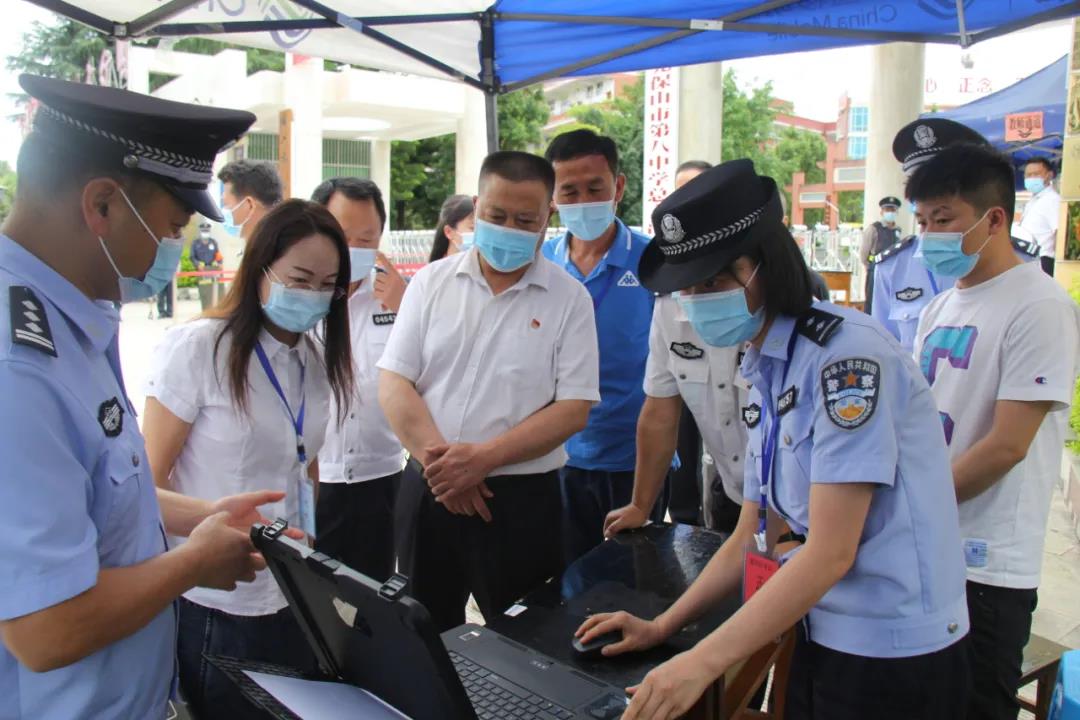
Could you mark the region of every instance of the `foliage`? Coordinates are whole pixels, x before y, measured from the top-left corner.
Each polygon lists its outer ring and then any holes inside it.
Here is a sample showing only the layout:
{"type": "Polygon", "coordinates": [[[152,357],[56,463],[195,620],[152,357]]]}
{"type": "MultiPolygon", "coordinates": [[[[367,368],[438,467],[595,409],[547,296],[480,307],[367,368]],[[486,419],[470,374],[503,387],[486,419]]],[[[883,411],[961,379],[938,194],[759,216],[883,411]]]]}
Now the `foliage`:
{"type": "Polygon", "coordinates": [[[848,191],[838,193],[839,223],[851,223],[862,224],[864,208],[864,193],[860,191],[848,191]]]}
{"type": "MultiPolygon", "coordinates": [[[[791,127],[777,129],[774,121],[778,111],[772,93],[771,82],[746,92],[739,88],[736,75],[732,69],[725,73],[723,86],[722,161],[743,158],[752,159],[758,173],[772,177],[781,189],[790,184],[795,172],[804,172],[808,184],[825,182],[824,169],[818,165],[826,159],[827,147],[824,138],[816,133],[791,127]]],[[[786,105],[779,109],[791,112],[790,106],[786,105]]],[[[806,220],[808,226],[812,222],[809,216],[806,220]]]]}
{"type": "MultiPolygon", "coordinates": [[[[454,134],[414,141],[394,141],[391,148],[391,198],[395,206],[389,209],[393,229],[416,229],[433,228],[437,221],[440,208],[447,197],[455,193],[455,170],[456,141],[454,134]],[[399,212],[397,205],[404,203],[404,223],[398,223],[399,212]]],[[[500,148],[504,150],[536,150],[541,140],[541,129],[548,120],[549,108],[538,85],[501,96],[498,100],[498,112],[500,132],[500,148]]]]}
{"type": "Polygon", "coordinates": [[[575,122],[571,125],[560,127],[560,134],[585,127],[613,139],[620,153],[620,170],[627,177],[624,197],[619,209],[619,217],[630,226],[642,225],[644,126],[644,102],[645,92],[644,83],[640,80],[625,87],[624,93],[611,101],[600,104],[575,106],[569,113],[575,122]]]}
{"type": "MultiPolygon", "coordinates": [[[[183,247],[180,261],[179,272],[195,272],[197,269],[190,258],[190,242],[183,247]]],[[[185,277],[181,278],[176,278],[176,288],[183,288],[196,287],[198,283],[198,278],[194,277],[185,277]]]]}
{"type": "Polygon", "coordinates": [[[10,212],[13,201],[16,188],[16,174],[5,161],[0,161],[0,224],[4,221],[10,212]]]}
{"type": "MultiPolygon", "coordinates": [[[[1076,386],[1074,388],[1074,394],[1070,411],[1069,423],[1072,434],[1075,438],[1067,441],[1066,445],[1071,452],[1080,454],[1080,378],[1078,378],[1076,386]]],[[[1070,290],[1070,294],[1074,302],[1080,305],[1080,280],[1074,280],[1070,290]]]]}
{"type": "Polygon", "coordinates": [[[498,103],[499,146],[501,150],[537,151],[542,140],[541,130],[548,121],[550,114],[550,109],[544,98],[542,85],[536,85],[499,96],[498,103]]]}

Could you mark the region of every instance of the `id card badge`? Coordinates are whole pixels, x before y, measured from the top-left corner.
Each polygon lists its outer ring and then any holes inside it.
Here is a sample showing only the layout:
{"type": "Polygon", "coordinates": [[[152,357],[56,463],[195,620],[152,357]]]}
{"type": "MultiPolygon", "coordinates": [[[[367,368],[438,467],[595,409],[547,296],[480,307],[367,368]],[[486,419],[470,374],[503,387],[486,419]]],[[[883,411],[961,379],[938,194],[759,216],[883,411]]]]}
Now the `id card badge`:
{"type": "Polygon", "coordinates": [[[744,554],[744,564],[742,586],[742,600],[744,604],[773,576],[780,567],[780,562],[769,553],[759,551],[756,547],[748,546],[744,554]]]}
{"type": "Polygon", "coordinates": [[[313,540],[316,536],[315,517],[315,505],[314,484],[307,472],[306,463],[301,465],[301,469],[298,479],[299,490],[298,495],[299,528],[313,540]]]}

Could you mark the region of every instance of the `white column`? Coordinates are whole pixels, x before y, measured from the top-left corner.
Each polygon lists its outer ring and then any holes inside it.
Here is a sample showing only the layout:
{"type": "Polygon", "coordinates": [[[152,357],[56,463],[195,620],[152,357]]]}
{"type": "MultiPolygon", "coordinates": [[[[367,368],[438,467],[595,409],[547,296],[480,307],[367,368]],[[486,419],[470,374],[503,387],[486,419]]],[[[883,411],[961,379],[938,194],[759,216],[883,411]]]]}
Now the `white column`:
{"type": "Polygon", "coordinates": [[[285,105],[293,111],[292,146],[290,157],[292,196],[307,198],[322,180],[322,117],[323,95],[323,59],[314,57],[302,58],[300,62],[295,61],[296,56],[287,56],[284,93],[285,105]]]}
{"type": "Polygon", "coordinates": [[[464,89],[465,107],[463,118],[457,122],[455,160],[455,192],[470,195],[477,194],[480,168],[487,153],[486,118],[485,111],[485,97],[482,91],[472,88],[464,89]]]}
{"type": "Polygon", "coordinates": [[[680,69],[679,100],[678,163],[692,160],[703,160],[717,165],[721,160],[722,117],[723,109],[723,71],[721,62],[685,66],[680,69]]]}
{"type": "Polygon", "coordinates": [[[379,188],[382,192],[388,215],[388,222],[393,213],[394,200],[391,194],[391,142],[387,140],[374,140],[371,144],[371,163],[370,178],[379,188]]]}
{"type": "MultiPolygon", "coordinates": [[[[892,155],[892,143],[898,130],[916,118],[923,110],[924,66],[925,59],[924,44],[892,43],[873,47],[872,72],[870,84],[869,127],[864,204],[864,224],[868,224],[879,218],[878,202],[883,196],[892,195],[903,198],[905,178],[899,162],[892,155]]],[[[914,226],[906,203],[902,203],[898,224],[905,231],[914,226]]]]}

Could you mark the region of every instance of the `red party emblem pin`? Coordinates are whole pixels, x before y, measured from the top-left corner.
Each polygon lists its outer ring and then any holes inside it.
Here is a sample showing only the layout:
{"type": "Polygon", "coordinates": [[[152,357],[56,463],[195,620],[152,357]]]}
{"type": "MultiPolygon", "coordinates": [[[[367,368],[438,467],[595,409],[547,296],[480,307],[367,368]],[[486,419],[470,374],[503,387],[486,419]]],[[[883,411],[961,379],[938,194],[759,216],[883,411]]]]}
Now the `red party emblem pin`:
{"type": "Polygon", "coordinates": [[[535,329],[539,329],[541,326],[541,324],[539,320],[534,318],[535,319],[532,319],[530,324],[531,328],[535,329]]]}

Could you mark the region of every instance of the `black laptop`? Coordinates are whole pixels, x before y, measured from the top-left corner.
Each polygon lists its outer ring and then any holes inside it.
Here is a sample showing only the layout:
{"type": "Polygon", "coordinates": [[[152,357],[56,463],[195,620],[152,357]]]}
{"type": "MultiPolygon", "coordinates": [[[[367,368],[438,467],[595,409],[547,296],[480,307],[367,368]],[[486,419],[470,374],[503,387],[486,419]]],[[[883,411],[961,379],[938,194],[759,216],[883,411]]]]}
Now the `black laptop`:
{"type": "MultiPolygon", "coordinates": [[[[628,704],[624,690],[602,682],[478,625],[466,624],[442,634],[440,638],[426,609],[404,593],[408,580],[397,574],[382,585],[342,564],[283,535],[286,524],[281,520],[268,527],[257,525],[252,528],[253,543],[261,551],[317,657],[325,677],[311,678],[349,683],[370,692],[414,720],[505,720],[513,717],[528,720],[603,720],[620,717],[628,704]]],[[[279,712],[240,670],[246,669],[269,670],[264,666],[256,668],[222,658],[208,658],[240,684],[250,697],[279,717],[292,718],[293,714],[279,712]]]]}

